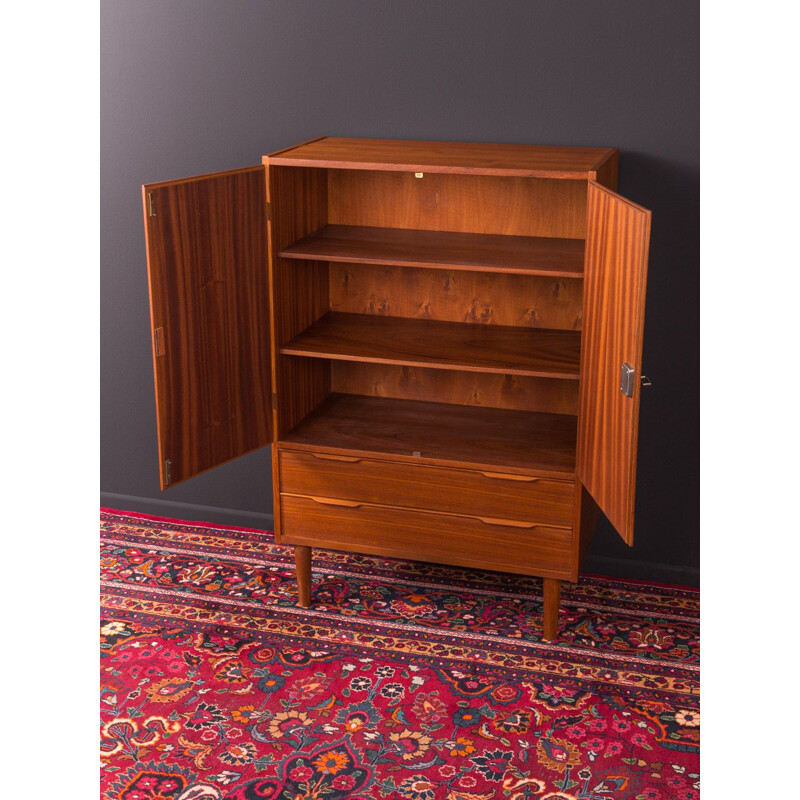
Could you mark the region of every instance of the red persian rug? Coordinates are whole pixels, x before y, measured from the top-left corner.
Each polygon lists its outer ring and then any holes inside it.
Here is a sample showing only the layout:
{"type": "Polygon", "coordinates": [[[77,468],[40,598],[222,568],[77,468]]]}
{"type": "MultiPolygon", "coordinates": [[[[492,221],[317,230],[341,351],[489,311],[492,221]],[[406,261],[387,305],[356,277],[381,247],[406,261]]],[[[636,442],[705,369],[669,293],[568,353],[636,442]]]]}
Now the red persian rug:
{"type": "Polygon", "coordinates": [[[292,550],[275,545],[271,533],[167,520],[108,510],[102,514],[101,725],[102,797],[110,800],[329,800],[381,798],[396,800],[621,800],[694,800],[699,797],[699,678],[698,595],[696,590],[589,577],[563,588],[560,641],[552,645],[541,640],[541,583],[537,579],[319,550],[314,552],[313,609],[296,608],[292,550]]]}

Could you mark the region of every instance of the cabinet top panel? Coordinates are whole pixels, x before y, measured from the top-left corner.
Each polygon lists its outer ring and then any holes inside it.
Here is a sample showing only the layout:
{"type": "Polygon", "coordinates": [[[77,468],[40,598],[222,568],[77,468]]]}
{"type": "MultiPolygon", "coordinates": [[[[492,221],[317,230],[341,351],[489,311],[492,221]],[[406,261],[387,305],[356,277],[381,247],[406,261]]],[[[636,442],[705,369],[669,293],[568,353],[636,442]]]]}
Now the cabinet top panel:
{"type": "Polygon", "coordinates": [[[264,160],[270,164],[345,169],[455,173],[552,178],[580,180],[596,179],[598,170],[618,153],[615,148],[568,147],[426,141],[322,137],[266,156],[264,160]]]}

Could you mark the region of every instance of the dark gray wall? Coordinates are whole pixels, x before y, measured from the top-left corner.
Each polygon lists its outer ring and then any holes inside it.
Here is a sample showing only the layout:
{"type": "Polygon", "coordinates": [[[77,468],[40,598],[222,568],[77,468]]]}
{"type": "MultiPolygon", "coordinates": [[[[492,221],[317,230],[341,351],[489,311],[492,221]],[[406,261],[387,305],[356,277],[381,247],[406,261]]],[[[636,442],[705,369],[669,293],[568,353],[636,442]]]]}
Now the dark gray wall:
{"type": "Polygon", "coordinates": [[[654,211],[643,368],[655,383],[642,401],[639,455],[636,547],[630,551],[603,521],[592,545],[587,570],[675,581],[695,581],[699,556],[698,384],[699,282],[699,14],[697,2],[562,0],[481,1],[381,0],[105,0],[101,5],[101,85],[102,499],[105,505],[172,516],[267,527],[271,521],[269,450],[257,452],[162,494],[159,490],[146,275],[139,184],[260,163],[262,154],[320,135],[604,146],[620,147],[620,192],[654,211]]]}

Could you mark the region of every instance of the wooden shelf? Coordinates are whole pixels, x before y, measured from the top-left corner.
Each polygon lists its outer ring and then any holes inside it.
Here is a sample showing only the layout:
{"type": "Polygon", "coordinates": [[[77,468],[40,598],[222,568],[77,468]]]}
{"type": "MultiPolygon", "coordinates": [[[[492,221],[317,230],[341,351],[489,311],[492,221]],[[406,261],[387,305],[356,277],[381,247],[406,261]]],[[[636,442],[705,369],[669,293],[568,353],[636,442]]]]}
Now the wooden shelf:
{"type": "Polygon", "coordinates": [[[470,324],[375,315],[329,312],[281,349],[282,354],[343,360],[544,377],[579,379],[581,332],[492,325],[470,324]]]}
{"type": "Polygon", "coordinates": [[[412,458],[416,452],[424,462],[453,466],[464,465],[489,469],[498,468],[559,478],[574,478],[577,422],[575,416],[525,412],[476,406],[467,406],[333,393],[281,441],[295,449],[375,456],[412,458]]]}
{"type": "Polygon", "coordinates": [[[328,225],[278,252],[281,258],[422,267],[553,276],[564,278],[583,278],[584,240],[539,237],[480,234],[358,226],[328,225]]]}

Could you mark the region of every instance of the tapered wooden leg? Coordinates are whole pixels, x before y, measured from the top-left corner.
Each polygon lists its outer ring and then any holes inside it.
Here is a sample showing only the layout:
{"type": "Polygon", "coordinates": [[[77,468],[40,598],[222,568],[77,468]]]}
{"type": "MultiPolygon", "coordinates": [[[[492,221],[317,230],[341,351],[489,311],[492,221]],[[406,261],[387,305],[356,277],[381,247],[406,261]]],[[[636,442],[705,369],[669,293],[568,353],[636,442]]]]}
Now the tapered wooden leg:
{"type": "Polygon", "coordinates": [[[311,548],[308,546],[298,546],[295,546],[295,554],[296,572],[298,592],[298,604],[300,607],[307,608],[311,606],[311,548]]]}
{"type": "Polygon", "coordinates": [[[543,615],[544,639],[548,641],[552,641],[556,639],[558,634],[558,620],[561,589],[561,580],[557,579],[543,578],[543,585],[544,609],[543,615]]]}

